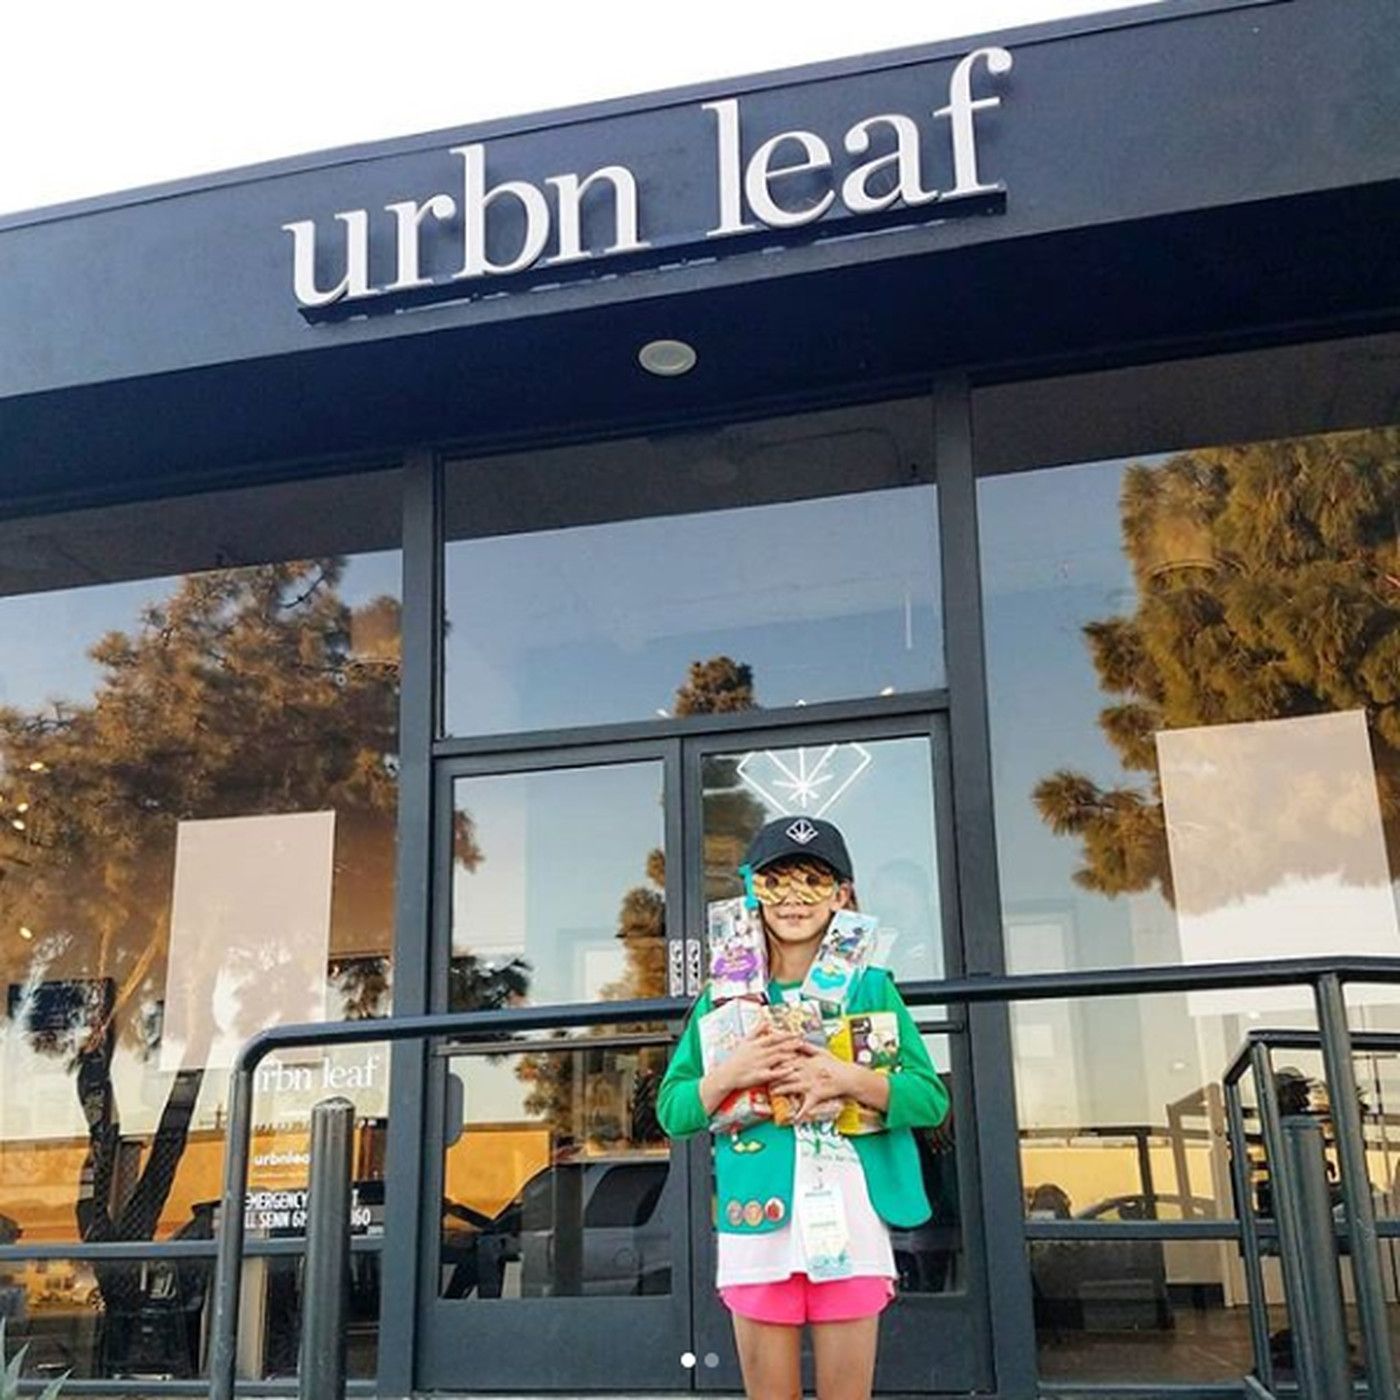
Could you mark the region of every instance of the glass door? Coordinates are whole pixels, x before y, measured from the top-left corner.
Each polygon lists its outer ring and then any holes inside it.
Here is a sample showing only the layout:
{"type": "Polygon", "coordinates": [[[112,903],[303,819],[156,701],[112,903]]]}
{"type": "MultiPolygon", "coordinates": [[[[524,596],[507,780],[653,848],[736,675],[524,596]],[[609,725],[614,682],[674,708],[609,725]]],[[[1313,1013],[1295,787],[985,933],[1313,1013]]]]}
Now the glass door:
{"type": "MultiPolygon", "coordinates": [[[[699,839],[687,843],[686,917],[688,926],[699,927],[705,901],[739,893],[736,868],[752,832],[778,814],[822,816],[841,827],[852,853],[860,908],[880,918],[883,939],[877,957],[902,983],[958,975],[962,965],[953,863],[946,731],[943,716],[926,714],[849,726],[815,726],[706,735],[685,741],[686,820],[699,839]]],[[[958,1136],[953,1124],[967,1118],[971,1089],[961,1014],[923,1006],[915,1011],[931,1056],[951,1089],[954,1110],[943,1126],[917,1134],[924,1185],[934,1213],[927,1225],[893,1232],[899,1294],[882,1319],[877,1390],[888,1392],[970,1391],[990,1388],[992,1376],[971,1133],[958,1136]]],[[[699,1388],[732,1391],[742,1387],[729,1315],[714,1293],[714,1200],[708,1142],[691,1148],[696,1370],[699,1388]]]]}
{"type": "MultiPolygon", "coordinates": [[[[880,959],[903,983],[957,974],[962,968],[954,886],[944,717],[926,712],[842,725],[720,726],[705,734],[506,757],[487,755],[443,761],[438,782],[437,978],[443,1010],[660,998],[697,990],[705,902],[737,893],[737,868],[751,834],[774,814],[823,815],[843,827],[855,861],[859,904],[882,921],[880,959]]],[[[708,1139],[673,1146],[661,1132],[653,1109],[673,1027],[657,1022],[437,1048],[431,1059],[425,1197],[441,1205],[424,1224],[419,1386],[455,1390],[735,1390],[741,1386],[729,1316],[714,1294],[714,1204],[708,1139]]],[[[972,1391],[991,1385],[973,1142],[951,1124],[967,1120],[970,1077],[961,1015],[926,1006],[916,1012],[931,1055],[953,1091],[953,1120],[919,1135],[921,1173],[935,1213],[926,1226],[894,1232],[899,1297],[884,1316],[877,1387],[886,1392],[972,1391]]]]}
{"type": "MultiPolygon", "coordinates": [[[[430,1063],[425,1200],[441,1202],[424,1223],[419,1386],[455,1390],[686,1389],[691,1302],[686,1157],[673,1149],[655,1121],[655,1093],[666,1064],[668,1028],[661,1020],[651,1024],[546,1032],[526,1038],[436,1047],[430,1063]]],[[[438,771],[437,985],[441,1010],[470,1010],[665,997],[671,968],[679,970],[678,895],[679,745],[672,741],[540,755],[449,760],[438,771]]]]}

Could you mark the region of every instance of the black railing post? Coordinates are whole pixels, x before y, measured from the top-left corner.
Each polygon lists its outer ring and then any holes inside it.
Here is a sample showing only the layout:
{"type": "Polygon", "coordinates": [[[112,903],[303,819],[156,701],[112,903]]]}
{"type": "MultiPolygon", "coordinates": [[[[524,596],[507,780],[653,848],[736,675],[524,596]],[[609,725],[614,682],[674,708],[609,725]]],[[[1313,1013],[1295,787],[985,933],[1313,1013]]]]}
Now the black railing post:
{"type": "Polygon", "coordinates": [[[229,1111],[226,1129],[224,1185],[218,1222],[219,1245],[214,1271],[210,1366],[210,1400],[233,1400],[236,1380],[238,1327],[241,1292],[246,1197],[250,1151],[255,1053],[250,1042],[237,1057],[230,1074],[229,1111]]]}
{"type": "Polygon", "coordinates": [[[339,1096],[317,1103],[312,1112],[305,1259],[302,1283],[302,1310],[297,1391],[302,1400],[343,1400],[345,1393],[350,1251],[351,1167],[355,1107],[350,1100],[339,1096]]]}
{"type": "Polygon", "coordinates": [[[1369,1393],[1373,1396],[1395,1397],[1395,1375],[1389,1340],[1389,1326],[1374,1209],[1343,986],[1337,972],[1320,975],[1314,987],[1333,1127],[1336,1137],[1352,1273],[1366,1363],[1369,1393]]]}
{"type": "Polygon", "coordinates": [[[1301,1395],[1313,1400],[1350,1400],[1351,1390],[1347,1329],[1344,1317],[1336,1238],[1332,1214],[1321,1123],[1313,1114],[1288,1114],[1280,1122],[1281,1156],[1272,1172],[1274,1211],[1280,1235],[1296,1374],[1301,1395]]]}

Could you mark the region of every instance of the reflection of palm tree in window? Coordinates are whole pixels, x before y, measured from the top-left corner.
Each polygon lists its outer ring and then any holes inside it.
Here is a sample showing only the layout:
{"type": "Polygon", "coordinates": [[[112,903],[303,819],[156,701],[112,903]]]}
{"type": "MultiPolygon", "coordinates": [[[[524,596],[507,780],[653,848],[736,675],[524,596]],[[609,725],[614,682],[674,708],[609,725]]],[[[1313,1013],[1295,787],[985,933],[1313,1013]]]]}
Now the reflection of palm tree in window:
{"type": "MultiPolygon", "coordinates": [[[[1120,699],[1100,712],[1099,724],[1127,772],[1142,775],[1141,783],[1103,788],[1084,773],[1064,769],[1038,782],[1033,795],[1038,812],[1053,831],[1078,837],[1084,862],[1074,878],[1082,887],[1110,895],[1157,888],[1174,900],[1156,748],[1158,731],[1362,710],[1365,714],[1391,871],[1400,869],[1400,475],[1400,429],[1387,428],[1183,452],[1156,466],[1135,465],[1124,475],[1121,498],[1122,545],[1133,568],[1137,600],[1133,613],[1095,621],[1083,628],[1102,690],[1120,699]]],[[[1300,781],[1285,796],[1298,810],[1279,814],[1279,828],[1299,831],[1286,856],[1300,878],[1333,876],[1365,882],[1348,824],[1351,816],[1311,799],[1300,781]]],[[[1252,848],[1242,832],[1240,845],[1207,888],[1207,903],[1222,904],[1260,892],[1274,876],[1280,855],[1276,841],[1252,848]]],[[[1242,735],[1238,763],[1249,767],[1249,735],[1242,735]]]]}

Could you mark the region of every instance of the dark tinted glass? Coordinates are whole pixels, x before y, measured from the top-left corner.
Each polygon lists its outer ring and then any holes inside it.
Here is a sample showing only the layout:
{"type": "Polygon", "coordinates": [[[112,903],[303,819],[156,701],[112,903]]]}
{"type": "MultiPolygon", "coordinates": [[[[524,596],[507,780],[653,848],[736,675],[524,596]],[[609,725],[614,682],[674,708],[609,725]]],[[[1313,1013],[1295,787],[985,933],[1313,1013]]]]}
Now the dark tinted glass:
{"type": "Polygon", "coordinates": [[[926,403],[900,403],[727,428],[713,432],[602,444],[449,465],[446,567],[447,730],[455,735],[551,729],[722,709],[783,706],[933,688],[943,681],[937,528],[926,403]]]}
{"type": "Polygon", "coordinates": [[[671,1188],[670,1147],[655,1118],[655,1096],[667,1061],[662,1044],[578,1050],[552,1049],[542,1040],[538,1047],[497,1055],[461,1055],[451,1058],[451,1072],[461,1083],[459,1122],[452,1122],[444,1158],[445,1193],[440,1252],[440,1294],[445,1298],[486,1300],[663,1294],[671,1292],[673,1232],[681,1223],[674,1201],[666,1205],[671,1188]]]}

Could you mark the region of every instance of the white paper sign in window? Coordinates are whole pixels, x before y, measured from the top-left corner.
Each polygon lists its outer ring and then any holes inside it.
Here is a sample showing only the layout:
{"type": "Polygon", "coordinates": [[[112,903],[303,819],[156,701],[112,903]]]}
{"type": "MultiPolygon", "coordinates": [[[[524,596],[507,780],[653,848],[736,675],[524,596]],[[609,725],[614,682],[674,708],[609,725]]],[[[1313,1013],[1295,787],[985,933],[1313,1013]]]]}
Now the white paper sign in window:
{"type": "MultiPolygon", "coordinates": [[[[1156,738],[1182,957],[1187,962],[1251,960],[1346,953],[1395,956],[1400,950],[1400,938],[1365,714],[1350,712],[1159,732],[1156,738]]],[[[1312,1001],[1307,989],[1279,988],[1192,996],[1193,1014],[1300,1006],[1312,1001]]],[[[1378,996],[1393,999],[1393,992],[1375,989],[1378,996]]]]}
{"type": "Polygon", "coordinates": [[[178,825],[161,1069],[228,1068],[241,1044],[255,1032],[282,1023],[325,1020],[331,908],[335,814],[331,811],[182,822],[178,825]]]}

